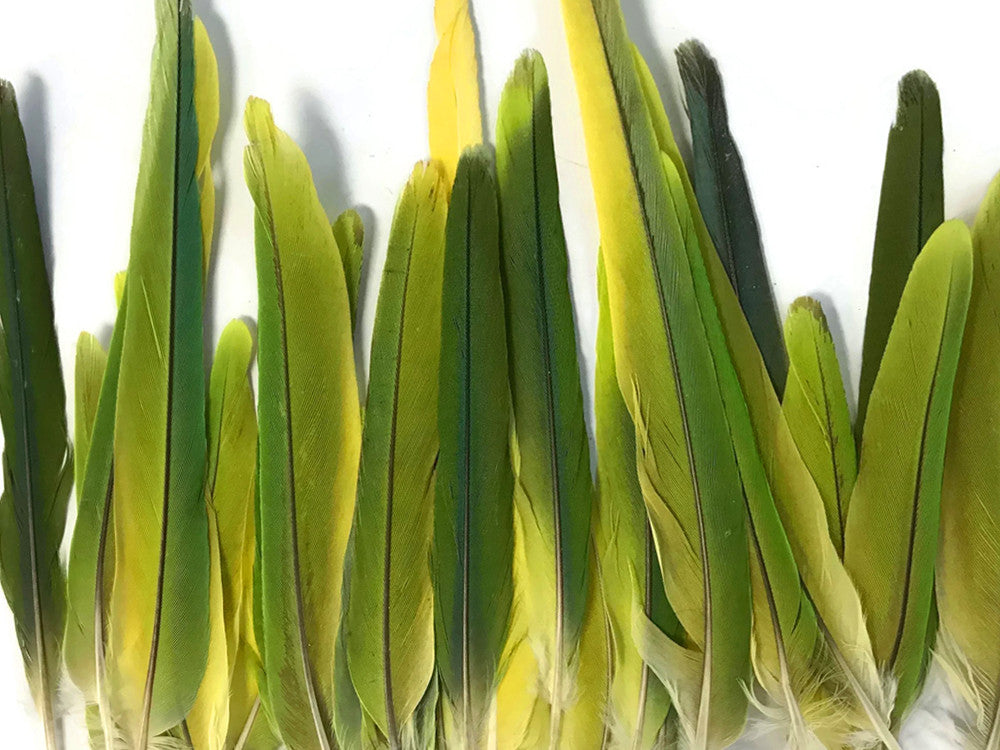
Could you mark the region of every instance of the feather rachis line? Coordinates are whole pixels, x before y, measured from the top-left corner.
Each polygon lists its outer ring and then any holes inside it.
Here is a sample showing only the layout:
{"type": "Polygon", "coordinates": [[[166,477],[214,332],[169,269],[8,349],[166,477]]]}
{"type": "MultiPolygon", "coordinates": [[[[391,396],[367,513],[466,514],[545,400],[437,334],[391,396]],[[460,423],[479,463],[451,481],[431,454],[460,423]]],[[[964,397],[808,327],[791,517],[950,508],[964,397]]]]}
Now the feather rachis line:
{"type": "MultiPolygon", "coordinates": [[[[157,584],[150,649],[139,734],[139,747],[144,750],[148,745],[149,726],[158,653],[162,613],[163,592],[165,581],[165,561],[167,545],[171,467],[172,415],[173,401],[176,307],[177,250],[179,230],[179,182],[180,174],[183,57],[184,13],[186,0],[178,0],[177,5],[176,75],[171,232],[171,262],[169,295],[170,325],[168,342],[164,476],[161,517],[160,547],[158,561],[157,584]]],[[[156,341],[155,325],[149,325],[156,341]]],[[[145,291],[144,280],[140,275],[140,283],[145,291]]],[[[190,5],[187,5],[188,16],[190,20],[190,5]]],[[[194,81],[192,80],[192,97],[194,81]]]]}

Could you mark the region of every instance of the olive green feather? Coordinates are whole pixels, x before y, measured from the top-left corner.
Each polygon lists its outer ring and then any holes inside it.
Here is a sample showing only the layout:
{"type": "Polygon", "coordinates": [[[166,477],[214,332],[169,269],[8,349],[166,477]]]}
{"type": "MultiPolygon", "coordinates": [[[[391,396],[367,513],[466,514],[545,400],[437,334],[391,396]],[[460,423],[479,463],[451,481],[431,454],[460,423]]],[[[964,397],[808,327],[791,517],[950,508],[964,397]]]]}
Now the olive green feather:
{"type": "Polygon", "coordinates": [[[516,447],[516,490],[514,495],[524,534],[525,551],[530,571],[526,603],[530,617],[529,638],[542,663],[541,688],[550,705],[550,747],[561,747],[561,716],[574,700],[579,641],[587,602],[591,503],[593,492],[571,297],[569,292],[567,255],[560,210],[547,73],[541,56],[531,51],[520,58],[505,87],[501,101],[497,127],[497,164],[501,214],[503,271],[516,447]]]}
{"type": "Polygon", "coordinates": [[[434,668],[434,609],[430,565],[438,439],[437,412],[441,330],[441,297],[448,188],[436,163],[416,165],[394,215],[373,334],[353,544],[348,608],[345,621],[349,670],[362,708],[390,748],[397,750],[414,730],[414,715],[429,686],[434,668]]]}
{"type": "Polygon", "coordinates": [[[288,135],[275,126],[268,104],[253,98],[247,104],[244,121],[250,144],[244,154],[245,177],[256,207],[255,224],[258,287],[259,457],[259,596],[257,625],[265,675],[262,698],[286,745],[303,748],[333,748],[334,664],[345,554],[354,510],[360,442],[360,410],[354,364],[349,295],[339,249],[319,200],[306,158],[288,135]]]}
{"type": "Polygon", "coordinates": [[[917,256],[933,232],[944,221],[943,144],[940,100],[934,83],[924,71],[911,71],[899,82],[897,118],[889,133],[875,236],[863,346],[855,434],[859,444],[863,432],[870,396],[910,270],[917,256]]]}
{"type": "Polygon", "coordinates": [[[54,322],[51,296],[26,142],[12,85],[0,79],[0,418],[3,434],[3,493],[0,499],[0,581],[10,607],[32,697],[42,719],[47,746],[54,749],[59,743],[54,702],[61,674],[61,656],[66,607],[64,572],[59,556],[73,476],[73,463],[66,421],[64,384],[54,322]]]}
{"type": "Polygon", "coordinates": [[[800,453],[810,472],[823,499],[830,535],[839,555],[843,556],[845,526],[851,495],[857,475],[857,456],[850,414],[836,351],[827,321],[819,302],[804,296],[793,303],[786,318],[784,333],[789,359],[789,372],[782,405],[783,412],[800,453]]]}
{"type": "Polygon", "coordinates": [[[447,219],[442,290],[440,371],[437,420],[440,443],[434,509],[433,578],[434,582],[436,665],[447,717],[439,730],[448,748],[471,750],[488,747],[491,714],[510,617],[512,597],[513,513],[513,477],[510,459],[510,392],[508,383],[497,192],[492,155],[482,146],[466,150],[459,159],[447,219]]]}
{"type": "Polygon", "coordinates": [[[876,659],[881,668],[894,674],[897,688],[893,719],[898,724],[920,691],[935,623],[932,616],[933,582],[938,543],[943,467],[953,384],[961,346],[973,275],[973,257],[970,233],[964,224],[954,219],[937,229],[917,258],[907,281],[873,389],[861,447],[859,472],[847,516],[844,559],[864,605],[876,659]]]}

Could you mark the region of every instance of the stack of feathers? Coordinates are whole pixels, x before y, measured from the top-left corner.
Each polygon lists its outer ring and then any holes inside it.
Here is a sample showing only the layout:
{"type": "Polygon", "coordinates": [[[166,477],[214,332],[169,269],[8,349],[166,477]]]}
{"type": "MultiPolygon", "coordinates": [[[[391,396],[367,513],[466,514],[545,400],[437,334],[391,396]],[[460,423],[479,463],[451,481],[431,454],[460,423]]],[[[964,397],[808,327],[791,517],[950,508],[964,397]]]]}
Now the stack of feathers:
{"type": "Polygon", "coordinates": [[[695,42],[677,50],[691,125],[694,161],[685,166],[648,67],[629,40],[618,0],[561,0],[587,142],[601,238],[595,408],[596,468],[591,460],[560,209],[546,69],[536,52],[518,59],[500,102],[494,150],[484,146],[474,36],[466,0],[436,0],[437,45],[428,88],[431,158],[413,168],[394,213],[377,306],[366,397],[359,393],[353,335],[365,232],[353,210],[330,221],[320,204],[307,160],[260,99],[246,103],[245,177],[254,204],[259,307],[255,339],[239,319],[222,331],[209,372],[203,360],[204,301],[215,214],[211,154],[219,107],[218,76],[210,40],[187,0],[156,0],[157,31],[127,272],[115,279],[118,311],[108,350],[86,332],[76,348],[74,436],[70,441],[49,286],[23,132],[11,86],[0,87],[0,411],[4,437],[0,572],[49,748],[62,745],[53,697],[65,672],[82,694],[93,748],[500,750],[724,748],[743,734],[749,715],[792,749],[899,748],[898,729],[937,663],[965,705],[964,747],[1000,749],[1000,182],[993,184],[973,228],[943,218],[941,109],[933,81],[918,71],[902,79],[896,125],[890,131],[873,259],[857,417],[852,422],[833,339],[818,301],[802,297],[781,322],[772,298],[757,226],[713,59],[695,42]],[[74,487],[78,514],[67,564],[58,555],[74,487]],[[256,351],[257,399],[248,375],[256,351]]]}

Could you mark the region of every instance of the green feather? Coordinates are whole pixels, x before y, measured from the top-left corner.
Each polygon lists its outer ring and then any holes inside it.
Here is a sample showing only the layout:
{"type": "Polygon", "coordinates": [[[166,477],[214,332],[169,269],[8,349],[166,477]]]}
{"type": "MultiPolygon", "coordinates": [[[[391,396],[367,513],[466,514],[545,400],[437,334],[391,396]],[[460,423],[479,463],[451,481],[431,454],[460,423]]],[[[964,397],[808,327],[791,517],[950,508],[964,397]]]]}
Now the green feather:
{"type": "Polygon", "coordinates": [[[11,84],[0,80],[0,276],[0,417],[4,439],[3,462],[3,494],[0,498],[0,579],[11,611],[32,696],[43,721],[47,746],[54,749],[59,741],[53,704],[61,673],[61,654],[65,616],[64,572],[59,557],[73,477],[73,465],[65,414],[65,395],[49,285],[24,131],[11,84]]]}
{"type": "Polygon", "coordinates": [[[725,747],[743,730],[748,706],[744,687],[750,680],[750,590],[747,539],[741,484],[721,393],[686,244],[690,237],[690,214],[678,204],[675,174],[666,169],[618,2],[611,0],[563,0],[563,13],[580,98],[606,269],[618,383],[636,428],[638,473],[668,595],[687,636],[681,645],[654,628],[637,628],[641,653],[668,674],[687,740],[702,748],[725,747]]]}
{"type": "Polygon", "coordinates": [[[433,574],[435,597],[435,636],[437,669],[451,721],[440,728],[448,747],[472,749],[488,746],[490,714],[499,677],[500,660],[507,634],[512,598],[513,510],[513,477],[509,455],[510,414],[503,295],[501,284],[497,195],[491,155],[482,146],[465,151],[459,161],[448,213],[444,261],[438,418],[440,442],[434,512],[433,574]]]}
{"type": "Polygon", "coordinates": [[[112,517],[115,539],[114,578],[108,610],[108,662],[109,692],[114,719],[129,741],[144,749],[150,738],[181,722],[193,703],[204,669],[208,645],[209,543],[203,492],[205,467],[205,401],[202,346],[203,234],[198,181],[199,135],[195,101],[194,21],[189,0],[157,2],[157,38],[153,56],[151,87],[136,196],[125,305],[136,314],[125,317],[114,429],[112,517]]]}
{"type": "Polygon", "coordinates": [[[972,283],[972,248],[969,230],[959,221],[948,221],[935,232],[917,258],[903,293],[873,389],[864,431],[858,477],[851,500],[845,532],[845,562],[864,604],[876,658],[883,669],[893,672],[898,684],[893,719],[898,724],[919,692],[927,659],[935,561],[938,543],[943,464],[953,386],[972,283]]]}
{"type": "Polygon", "coordinates": [[[970,707],[972,720],[964,728],[963,746],[975,750],[996,750],[1000,745],[1000,642],[995,635],[1000,616],[1000,551],[996,545],[1000,535],[1000,462],[997,458],[1000,441],[1000,341],[996,325],[1000,308],[1000,178],[994,178],[973,227],[974,268],[972,291],[954,389],[942,485],[940,546],[935,587],[940,623],[937,651],[953,686],[970,707]]]}
{"type": "Polygon", "coordinates": [[[859,444],[863,432],[870,396],[910,270],[918,254],[936,228],[944,221],[943,142],[940,104],[937,89],[928,75],[921,71],[911,71],[899,83],[897,120],[889,133],[874,246],[862,355],[855,434],[859,444]]]}
{"type": "Polygon", "coordinates": [[[275,126],[267,102],[251,98],[246,107],[245,124],[250,143],[245,152],[245,177],[256,206],[255,228],[258,284],[259,450],[259,594],[256,619],[266,679],[261,696],[285,743],[297,749],[333,747],[334,664],[345,554],[354,510],[360,440],[360,410],[354,364],[349,296],[339,250],[318,197],[306,158],[288,135],[275,126]]]}
{"type": "Polygon", "coordinates": [[[850,498],[857,475],[857,455],[848,406],[836,351],[825,316],[819,303],[804,296],[791,305],[785,324],[784,334],[789,357],[789,375],[782,404],[783,412],[800,453],[822,496],[831,537],[839,555],[843,556],[843,538],[850,498]]]}
{"type": "Polygon", "coordinates": [[[699,206],[710,234],[752,330],[775,389],[780,396],[784,390],[789,361],[783,342],[780,322],[768,275],[758,226],[739,150],[730,131],[722,81],[716,62],[700,42],[691,40],[679,46],[676,55],[685,93],[694,149],[693,176],[699,206]]]}
{"type": "Polygon", "coordinates": [[[514,459],[517,477],[515,499],[524,534],[525,551],[530,571],[526,604],[530,616],[529,637],[544,667],[541,679],[551,710],[549,746],[560,747],[561,716],[573,699],[578,646],[586,608],[592,484],[571,298],[553,144],[547,71],[537,52],[521,56],[503,92],[497,127],[497,164],[500,195],[504,284],[516,447],[514,459]]]}
{"type": "Polygon", "coordinates": [[[408,182],[394,216],[373,333],[354,538],[348,610],[346,616],[348,661],[352,680],[365,713],[394,750],[399,748],[430,682],[434,666],[433,596],[429,561],[432,541],[435,466],[438,454],[437,410],[441,320],[441,294],[447,189],[437,165],[418,164],[408,182]]]}

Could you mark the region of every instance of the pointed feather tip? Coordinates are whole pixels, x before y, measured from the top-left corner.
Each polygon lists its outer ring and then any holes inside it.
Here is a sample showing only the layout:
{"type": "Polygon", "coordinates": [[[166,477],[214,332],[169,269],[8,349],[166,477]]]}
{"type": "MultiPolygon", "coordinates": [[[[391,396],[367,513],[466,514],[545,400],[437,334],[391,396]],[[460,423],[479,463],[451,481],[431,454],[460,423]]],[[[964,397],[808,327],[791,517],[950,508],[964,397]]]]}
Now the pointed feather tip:
{"type": "Polygon", "coordinates": [[[896,128],[902,128],[908,123],[910,110],[914,108],[922,108],[928,104],[935,107],[940,107],[938,90],[932,78],[924,70],[916,69],[905,74],[900,80],[898,86],[898,105],[896,119],[896,128]]]}
{"type": "Polygon", "coordinates": [[[699,40],[691,38],[679,45],[675,52],[677,63],[685,88],[693,87],[705,97],[710,91],[718,96],[722,96],[722,81],[717,62],[703,43],[699,40]]]}

